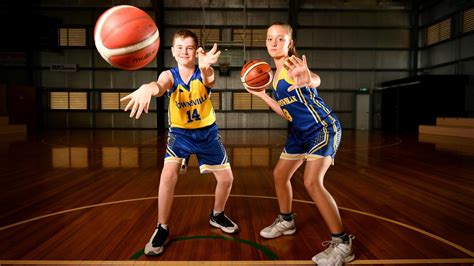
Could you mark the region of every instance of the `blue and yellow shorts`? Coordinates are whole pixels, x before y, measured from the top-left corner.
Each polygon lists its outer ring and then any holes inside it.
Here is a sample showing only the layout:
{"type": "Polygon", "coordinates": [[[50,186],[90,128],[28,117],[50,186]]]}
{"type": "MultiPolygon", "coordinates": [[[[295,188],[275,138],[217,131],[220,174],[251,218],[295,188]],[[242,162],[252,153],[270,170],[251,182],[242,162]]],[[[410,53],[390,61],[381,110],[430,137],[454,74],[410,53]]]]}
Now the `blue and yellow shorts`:
{"type": "Polygon", "coordinates": [[[201,173],[205,173],[223,170],[230,169],[230,166],[227,154],[218,131],[218,126],[214,122],[214,124],[203,128],[195,129],[169,128],[168,141],[165,157],[165,163],[174,162],[181,164],[185,168],[191,154],[196,154],[198,160],[200,171],[201,173]]]}
{"type": "Polygon", "coordinates": [[[327,127],[324,127],[317,131],[311,134],[304,133],[304,138],[299,134],[295,132],[290,132],[287,139],[284,149],[280,156],[281,159],[292,160],[300,160],[302,159],[310,161],[325,157],[330,156],[334,159],[341,140],[342,131],[339,123],[337,122],[327,127]]]}

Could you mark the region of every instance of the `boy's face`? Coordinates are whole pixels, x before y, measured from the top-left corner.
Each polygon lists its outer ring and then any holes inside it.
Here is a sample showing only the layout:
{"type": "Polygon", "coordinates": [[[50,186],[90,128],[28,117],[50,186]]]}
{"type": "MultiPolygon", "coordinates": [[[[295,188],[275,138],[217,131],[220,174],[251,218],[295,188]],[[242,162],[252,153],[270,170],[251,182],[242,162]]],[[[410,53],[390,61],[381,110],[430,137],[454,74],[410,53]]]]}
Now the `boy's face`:
{"type": "Polygon", "coordinates": [[[196,46],[192,38],[190,37],[183,38],[181,37],[177,37],[174,41],[174,45],[171,47],[173,56],[177,62],[178,64],[188,66],[194,66],[195,62],[196,54],[196,46]]]}

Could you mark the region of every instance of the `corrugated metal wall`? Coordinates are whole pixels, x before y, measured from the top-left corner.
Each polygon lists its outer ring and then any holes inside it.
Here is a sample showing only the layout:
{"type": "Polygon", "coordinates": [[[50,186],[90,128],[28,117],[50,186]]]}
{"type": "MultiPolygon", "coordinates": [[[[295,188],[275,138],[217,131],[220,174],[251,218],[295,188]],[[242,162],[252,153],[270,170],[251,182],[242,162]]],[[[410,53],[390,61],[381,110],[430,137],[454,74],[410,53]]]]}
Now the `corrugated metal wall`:
{"type": "MultiPolygon", "coordinates": [[[[322,84],[319,91],[323,98],[335,111],[345,128],[355,128],[356,96],[360,91],[376,89],[381,82],[405,77],[409,75],[410,41],[409,10],[404,3],[388,1],[343,1],[335,0],[313,1],[296,1],[296,6],[288,0],[206,0],[202,1],[168,0],[164,2],[164,25],[160,25],[161,43],[160,49],[164,52],[164,69],[175,65],[170,49],[172,33],[178,28],[217,29],[222,43],[220,48],[233,58],[230,68],[230,76],[220,76],[217,70],[217,82],[213,91],[219,94],[220,107],[217,111],[217,117],[220,128],[286,128],[286,122],[269,110],[234,110],[235,93],[244,92],[239,77],[240,69],[245,59],[260,58],[270,62],[264,44],[245,46],[229,45],[235,30],[265,30],[267,26],[276,21],[289,22],[292,16],[296,16],[295,36],[299,53],[307,55],[311,69],[322,77],[322,84]]],[[[120,4],[131,4],[143,9],[155,18],[153,6],[149,1],[83,1],[49,0],[36,7],[42,15],[60,18],[64,28],[87,28],[87,47],[64,47],[59,53],[44,51],[37,53],[33,61],[35,83],[43,89],[43,122],[46,128],[163,128],[167,125],[157,125],[157,112],[153,111],[137,120],[127,118],[128,114],[118,110],[100,110],[101,92],[129,92],[150,81],[156,79],[158,66],[156,59],[149,65],[138,71],[124,71],[112,68],[97,53],[93,43],[93,28],[98,17],[108,7],[120,4]],[[84,91],[88,93],[88,110],[48,110],[48,94],[52,91],[84,91]],[[75,64],[79,69],[75,72],[59,72],[50,70],[51,64],[75,64]]],[[[372,128],[378,128],[381,120],[377,115],[378,106],[373,106],[372,128]]],[[[420,57],[420,65],[426,65],[425,53],[436,53],[432,50],[424,51],[420,57]]],[[[466,50],[460,53],[472,54],[471,49],[466,50]]],[[[441,63],[452,58],[438,59],[441,63]]],[[[156,110],[156,104],[151,109],[156,110]]]]}

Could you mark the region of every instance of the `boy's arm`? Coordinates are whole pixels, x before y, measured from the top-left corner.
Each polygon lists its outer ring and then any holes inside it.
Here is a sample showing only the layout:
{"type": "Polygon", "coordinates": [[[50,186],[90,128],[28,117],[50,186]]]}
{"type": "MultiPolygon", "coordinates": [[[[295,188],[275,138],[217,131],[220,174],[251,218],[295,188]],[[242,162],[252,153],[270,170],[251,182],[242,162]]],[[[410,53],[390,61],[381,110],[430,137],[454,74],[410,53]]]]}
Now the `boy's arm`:
{"type": "Polygon", "coordinates": [[[213,86],[215,83],[215,73],[213,68],[212,67],[206,68],[201,68],[200,66],[201,75],[203,83],[206,87],[213,87],[213,86]]]}
{"type": "Polygon", "coordinates": [[[202,47],[199,47],[197,51],[198,61],[202,79],[204,85],[208,87],[212,87],[215,83],[215,75],[214,70],[211,65],[217,63],[219,57],[221,53],[220,51],[217,51],[217,45],[218,44],[214,43],[213,47],[210,51],[206,52],[204,50],[202,47]]]}
{"type": "Polygon", "coordinates": [[[124,110],[125,111],[131,109],[130,116],[131,118],[135,116],[136,120],[141,116],[142,112],[148,113],[148,110],[152,95],[157,97],[161,96],[173,86],[173,80],[170,71],[163,71],[160,75],[157,81],[141,85],[139,88],[130,94],[119,100],[122,101],[130,100],[124,110]]]}
{"type": "Polygon", "coordinates": [[[173,78],[171,73],[170,70],[166,70],[168,71],[163,71],[156,82],[149,83],[153,85],[157,88],[154,88],[153,93],[152,95],[156,97],[160,97],[166,92],[172,88],[173,84],[173,78]]]}

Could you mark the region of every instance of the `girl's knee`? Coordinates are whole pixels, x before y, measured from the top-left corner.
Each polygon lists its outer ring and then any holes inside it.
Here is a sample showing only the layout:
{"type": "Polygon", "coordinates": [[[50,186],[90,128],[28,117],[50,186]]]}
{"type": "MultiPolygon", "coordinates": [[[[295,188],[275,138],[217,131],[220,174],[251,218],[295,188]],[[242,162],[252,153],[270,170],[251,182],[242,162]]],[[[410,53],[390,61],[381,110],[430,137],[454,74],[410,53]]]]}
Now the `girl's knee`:
{"type": "Polygon", "coordinates": [[[313,179],[308,178],[304,180],[304,184],[305,188],[309,191],[322,191],[324,189],[323,184],[318,181],[319,180],[313,179]]]}
{"type": "Polygon", "coordinates": [[[274,179],[275,183],[287,183],[290,178],[287,173],[283,173],[283,172],[276,169],[274,169],[273,174],[274,179]]]}

